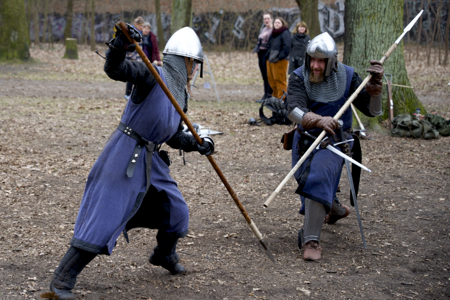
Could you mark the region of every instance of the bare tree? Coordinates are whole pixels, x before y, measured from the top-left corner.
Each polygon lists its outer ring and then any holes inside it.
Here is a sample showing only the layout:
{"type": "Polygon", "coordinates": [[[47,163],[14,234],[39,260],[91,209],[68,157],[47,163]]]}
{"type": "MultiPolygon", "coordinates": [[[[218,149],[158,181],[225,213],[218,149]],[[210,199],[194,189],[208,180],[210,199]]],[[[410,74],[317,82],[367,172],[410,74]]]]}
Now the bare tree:
{"type": "Polygon", "coordinates": [[[73,14],[73,0],[68,0],[67,3],[67,13],[66,26],[64,32],[64,42],[66,38],[71,38],[72,36],[72,32],[73,14]]]}
{"type": "Polygon", "coordinates": [[[90,16],[91,24],[90,33],[90,41],[91,51],[95,51],[96,49],[95,29],[95,0],[90,0],[90,16]]]}
{"type": "Polygon", "coordinates": [[[28,22],[27,24],[25,9],[25,4],[24,0],[0,0],[0,7],[0,61],[4,61],[17,59],[26,60],[30,59],[29,46],[30,42],[29,37],[28,22]]]}
{"type": "Polygon", "coordinates": [[[318,0],[295,0],[300,10],[301,19],[306,23],[309,29],[311,38],[312,38],[321,33],[320,29],[320,25],[318,17],[318,0]]]}
{"type": "Polygon", "coordinates": [[[90,0],[85,0],[84,7],[84,16],[83,21],[81,34],[81,38],[80,43],[83,44],[87,45],[88,36],[88,32],[89,16],[90,0]]]}
{"type": "Polygon", "coordinates": [[[40,24],[39,15],[39,6],[38,1],[40,0],[33,0],[33,15],[34,33],[34,42],[36,46],[39,46],[40,39],[39,35],[40,33],[39,22],[40,24]]]}
{"type": "MultiPolygon", "coordinates": [[[[373,59],[380,60],[382,56],[399,36],[403,31],[404,26],[403,21],[403,0],[346,0],[345,23],[346,32],[344,42],[344,63],[355,68],[355,71],[365,77],[366,69],[370,66],[369,61],[373,59]]],[[[426,111],[412,89],[400,87],[393,87],[393,95],[395,114],[408,113],[412,113],[416,108],[420,108],[424,111],[426,111]]],[[[385,72],[394,75],[395,82],[400,85],[410,86],[410,84],[405,65],[403,46],[402,41],[395,52],[394,51],[384,65],[385,72]]],[[[375,129],[378,125],[377,119],[373,118],[369,126],[375,129]]],[[[384,112],[383,119],[388,117],[387,112],[384,112]]]]}
{"type": "Polygon", "coordinates": [[[193,0],[173,0],[172,5],[171,28],[171,32],[172,34],[179,29],[186,26],[190,26],[191,25],[192,17],[192,8],[193,0]]]}
{"type": "Polygon", "coordinates": [[[46,43],[47,28],[48,24],[48,20],[49,0],[43,0],[44,2],[44,14],[43,33],[42,42],[46,43]]]}
{"type": "MultiPolygon", "coordinates": [[[[419,53],[420,43],[422,35],[423,22],[421,17],[418,21],[419,22],[418,27],[419,28],[417,32],[418,32],[417,36],[416,53],[416,58],[419,59],[419,53]]],[[[423,10],[424,4],[424,0],[421,0],[421,8],[419,9],[423,10]]]]}
{"type": "Polygon", "coordinates": [[[155,0],[155,10],[157,27],[158,45],[160,49],[164,49],[165,45],[164,33],[164,29],[162,25],[161,14],[160,4],[160,0],[155,0]]]}
{"type": "Polygon", "coordinates": [[[448,62],[448,48],[449,40],[450,22],[450,3],[448,3],[447,19],[446,26],[444,34],[445,38],[444,39],[444,56],[443,65],[446,66],[447,66],[448,62]]]}

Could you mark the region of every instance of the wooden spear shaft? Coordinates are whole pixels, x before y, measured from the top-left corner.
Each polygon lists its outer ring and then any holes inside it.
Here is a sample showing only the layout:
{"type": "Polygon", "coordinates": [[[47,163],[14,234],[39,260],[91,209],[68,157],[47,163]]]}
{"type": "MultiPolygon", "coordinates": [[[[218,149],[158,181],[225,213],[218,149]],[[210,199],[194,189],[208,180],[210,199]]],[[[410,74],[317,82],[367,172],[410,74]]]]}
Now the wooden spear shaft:
{"type": "MultiPolygon", "coordinates": [[[[123,21],[119,21],[117,24],[121,30],[123,32],[130,42],[135,44],[137,52],[156,80],[179,114],[181,118],[185,123],[193,135],[198,144],[203,144],[202,140],[181,108],[153,66],[136,41],[130,37],[127,27],[123,21]]],[[[235,193],[217,164],[211,154],[207,156],[207,158],[225,186],[237,206],[247,222],[252,231],[259,241],[269,258],[275,263],[273,256],[264,241],[262,235],[254,223],[251,219],[235,193]]]]}

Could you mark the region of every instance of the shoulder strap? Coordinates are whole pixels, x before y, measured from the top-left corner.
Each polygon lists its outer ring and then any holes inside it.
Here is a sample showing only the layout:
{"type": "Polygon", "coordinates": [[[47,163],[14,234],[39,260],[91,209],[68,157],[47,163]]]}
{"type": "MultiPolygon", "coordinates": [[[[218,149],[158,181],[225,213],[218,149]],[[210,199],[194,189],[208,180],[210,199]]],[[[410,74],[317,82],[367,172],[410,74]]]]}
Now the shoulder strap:
{"type": "Polygon", "coordinates": [[[303,66],[300,67],[293,72],[294,73],[298,76],[303,80],[304,80],[303,73],[302,75],[302,70],[303,66]]]}
{"type": "Polygon", "coordinates": [[[354,72],[354,68],[350,67],[346,65],[344,65],[346,71],[347,79],[346,85],[346,89],[344,93],[344,96],[347,100],[349,97],[349,96],[352,79],[354,72]]]}

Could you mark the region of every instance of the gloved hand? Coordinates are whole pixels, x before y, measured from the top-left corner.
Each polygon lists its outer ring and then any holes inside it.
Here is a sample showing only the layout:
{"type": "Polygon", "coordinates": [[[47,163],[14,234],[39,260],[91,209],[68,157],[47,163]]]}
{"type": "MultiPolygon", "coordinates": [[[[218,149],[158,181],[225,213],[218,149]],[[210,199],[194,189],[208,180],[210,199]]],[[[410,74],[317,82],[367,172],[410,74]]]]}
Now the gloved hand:
{"type": "Polygon", "coordinates": [[[214,153],[214,141],[209,137],[204,137],[203,139],[202,137],[203,144],[201,145],[197,143],[196,144],[197,151],[202,155],[206,155],[207,156],[213,153],[214,153]]]}
{"type": "Polygon", "coordinates": [[[365,88],[369,95],[373,96],[377,96],[381,94],[382,92],[382,80],[384,72],[383,66],[380,61],[375,60],[371,60],[370,62],[372,66],[367,69],[367,73],[368,71],[372,76],[371,78],[366,85],[365,88]]]}
{"type": "Polygon", "coordinates": [[[307,112],[303,117],[301,126],[306,130],[309,130],[315,128],[320,128],[332,135],[336,133],[332,130],[339,128],[339,124],[338,121],[333,118],[329,116],[325,116],[325,117],[318,115],[312,112],[307,112]]]}
{"type": "MultiPolygon", "coordinates": [[[[137,49],[136,48],[135,44],[130,42],[123,32],[119,29],[115,32],[115,36],[108,44],[109,47],[115,50],[122,52],[133,52],[137,49]]],[[[130,36],[130,37],[136,41],[136,42],[140,42],[142,39],[142,37],[138,30],[133,27],[132,25],[128,24],[127,25],[128,32],[130,36]]]]}

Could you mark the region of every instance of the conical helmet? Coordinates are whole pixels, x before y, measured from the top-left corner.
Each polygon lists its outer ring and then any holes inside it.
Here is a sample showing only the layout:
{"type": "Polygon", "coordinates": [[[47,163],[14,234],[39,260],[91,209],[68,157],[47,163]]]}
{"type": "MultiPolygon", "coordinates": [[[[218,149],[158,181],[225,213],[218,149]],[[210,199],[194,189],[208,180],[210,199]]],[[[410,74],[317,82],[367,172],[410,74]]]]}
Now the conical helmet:
{"type": "Polygon", "coordinates": [[[170,54],[175,55],[192,58],[200,62],[203,62],[203,49],[200,41],[197,35],[193,29],[189,27],[184,27],[175,32],[170,38],[166,44],[164,49],[163,54],[170,54]]]}
{"type": "Polygon", "coordinates": [[[327,59],[326,64],[326,68],[324,72],[324,76],[326,77],[330,75],[332,70],[337,70],[337,62],[338,52],[336,44],[332,37],[326,32],[324,32],[311,40],[308,45],[306,50],[305,65],[309,71],[310,57],[323,59],[327,59]]]}

